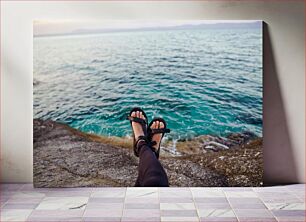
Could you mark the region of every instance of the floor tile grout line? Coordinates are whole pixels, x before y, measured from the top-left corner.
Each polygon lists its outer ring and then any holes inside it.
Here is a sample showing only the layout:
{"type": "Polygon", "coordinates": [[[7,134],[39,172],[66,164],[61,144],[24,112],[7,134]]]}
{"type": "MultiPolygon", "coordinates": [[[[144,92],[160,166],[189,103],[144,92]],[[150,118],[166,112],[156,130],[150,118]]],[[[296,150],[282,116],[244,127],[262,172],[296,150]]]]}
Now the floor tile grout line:
{"type": "Polygon", "coordinates": [[[82,221],[84,221],[84,216],[87,206],[88,208],[89,201],[94,191],[94,188],[92,188],[88,197],[88,199],[83,212],[81,218],[82,221]]]}
{"type": "Polygon", "coordinates": [[[200,214],[199,214],[197,205],[196,205],[194,196],[191,188],[189,186],[189,190],[191,193],[192,198],[194,206],[195,207],[198,219],[199,222],[201,221],[200,218],[200,214]]]}
{"type": "Polygon", "coordinates": [[[160,187],[157,188],[158,196],[158,200],[159,208],[159,212],[160,216],[159,217],[161,222],[162,220],[161,209],[160,196],[160,187]]]}
{"type": "Polygon", "coordinates": [[[229,200],[227,195],[226,194],[226,193],[223,188],[221,188],[222,192],[223,192],[226,199],[229,204],[230,207],[236,218],[238,222],[240,222],[240,218],[239,220],[238,216],[233,208],[233,207],[229,200]]]}
{"type": "MultiPolygon", "coordinates": [[[[21,185],[23,186],[19,186],[21,187],[16,190],[12,191],[10,191],[14,194],[10,196],[3,204],[4,205],[0,207],[1,210],[8,202],[15,194],[16,192],[21,190],[26,184],[21,185]]],[[[1,189],[0,192],[0,201],[2,196],[1,193],[1,192],[6,191],[1,189]]]]}
{"type": "MultiPolygon", "coordinates": [[[[29,217],[30,218],[33,213],[41,203],[43,201],[47,198],[49,197],[45,194],[50,191],[39,192],[35,191],[30,190],[32,191],[29,191],[30,193],[39,193],[44,195],[39,202],[38,204],[37,202],[37,206],[36,206],[32,209],[26,209],[28,210],[32,211],[31,212],[26,218],[27,221],[29,217]]],[[[11,192],[15,193],[12,195],[14,195],[20,191],[18,190],[14,191],[11,192]]],[[[22,191],[24,192],[22,193],[27,193],[28,191],[22,191]]],[[[17,209],[11,209],[14,210],[19,210],[17,209]]],[[[92,192],[93,191],[89,192],[92,193],[92,192]]],[[[56,192],[55,190],[54,192],[56,192]]],[[[84,192],[83,190],[82,192],[84,192]]],[[[84,215],[84,212],[83,213],[84,215]]]]}
{"type": "MultiPolygon", "coordinates": [[[[299,200],[301,200],[305,207],[305,199],[301,199],[298,195],[294,194],[296,193],[289,188],[287,186],[286,188],[289,192],[290,193],[294,195],[292,196],[294,196],[299,200]]],[[[271,212],[278,222],[280,222],[280,220],[271,212]]],[[[306,215],[304,218],[306,222],[306,215]]]]}
{"type": "Polygon", "coordinates": [[[125,187],[125,191],[123,203],[121,215],[120,220],[120,222],[122,222],[123,218],[123,216],[125,208],[125,204],[127,192],[128,187],[125,187]]]}
{"type": "MultiPolygon", "coordinates": [[[[2,205],[4,206],[1,206],[1,209],[0,212],[2,209],[8,202],[11,198],[13,196],[14,196],[17,191],[20,191],[23,186],[25,186],[25,184],[22,185],[22,186],[15,191],[12,191],[13,195],[9,197],[7,201],[4,201],[6,202],[2,205]]],[[[25,221],[27,221],[27,220],[32,213],[34,209],[28,209],[32,212],[27,216],[26,215],[25,221]]],[[[2,189],[0,192],[0,196],[2,191],[2,189]]],[[[17,210],[15,209],[10,209],[13,210],[17,210]]]]}
{"type": "Polygon", "coordinates": [[[21,191],[22,189],[22,188],[26,186],[26,184],[23,184],[20,188],[21,191]]]}
{"type": "Polygon", "coordinates": [[[31,213],[26,217],[26,222],[28,220],[33,213],[33,211],[36,209],[32,209],[31,213]]]}
{"type": "MultiPolygon", "coordinates": [[[[44,191],[43,194],[44,195],[42,199],[41,197],[41,199],[37,205],[34,209],[33,208],[31,212],[26,218],[26,222],[28,220],[35,210],[46,197],[46,193],[44,191]]],[[[25,183],[24,187],[26,185],[25,183]]]]}
{"type": "MultiPolygon", "coordinates": [[[[1,206],[1,209],[7,204],[11,197],[9,197],[3,204],[3,206],[1,206]]],[[[0,195],[1,195],[1,194],[0,193],[0,195]]],[[[1,198],[0,197],[0,199],[1,199],[1,198]]]]}
{"type": "Polygon", "coordinates": [[[260,196],[260,194],[259,196],[257,192],[257,195],[260,201],[265,205],[267,209],[273,217],[275,220],[279,222],[278,218],[275,216],[269,208],[267,204],[265,202],[260,196]]]}
{"type": "MultiPolygon", "coordinates": [[[[300,196],[299,196],[293,191],[288,188],[289,192],[292,194],[298,199],[305,203],[305,198],[300,198],[300,196]]],[[[305,195],[305,190],[304,193],[305,195]]]]}
{"type": "MultiPolygon", "coordinates": [[[[271,219],[274,219],[279,222],[281,221],[281,218],[276,217],[272,212],[273,209],[270,210],[267,205],[267,203],[263,200],[263,196],[259,196],[260,192],[256,192],[257,188],[251,187],[251,192],[256,194],[256,198],[265,206],[267,211],[272,215],[271,219]]],[[[229,202],[229,198],[231,198],[226,195],[226,189],[220,188],[220,190],[224,195],[229,203],[231,207],[231,209],[239,222],[241,222],[241,220],[237,217],[236,213],[233,208],[233,205],[229,202]]],[[[189,191],[193,200],[193,203],[196,209],[196,212],[198,216],[198,220],[200,217],[197,206],[195,200],[195,196],[193,192],[191,187],[188,187],[189,191]]],[[[40,199],[38,205],[32,209],[29,209],[31,213],[25,218],[27,219],[32,215],[34,210],[38,207],[41,202],[47,197],[46,192],[43,192],[44,196],[40,199]]],[[[125,193],[123,203],[120,222],[122,220],[125,207],[127,191],[129,189],[125,188],[124,193],[125,193]]],[[[287,192],[297,199],[297,201],[301,199],[297,198],[297,194],[293,193],[293,191],[288,188],[285,192],[287,192]]],[[[159,211],[161,212],[161,208],[160,197],[161,197],[160,188],[158,188],[158,192],[157,196],[158,196],[159,207],[159,211]]],[[[90,198],[92,195],[94,191],[94,189],[90,189],[89,195],[87,203],[88,203],[90,198]]],[[[87,207],[87,205],[86,205],[81,219],[84,221],[84,214],[87,207]]],[[[16,190],[12,192],[14,197],[14,195],[20,191],[16,190]]],[[[271,191],[268,191],[275,194],[279,194],[279,191],[275,192],[271,191]]],[[[11,197],[5,202],[7,203],[11,197]]],[[[160,213],[160,220],[162,219],[160,213]]],[[[83,189],[82,192],[86,192],[83,189]]],[[[241,197],[243,198],[247,198],[247,196],[245,197],[241,197]]],[[[285,201],[286,200],[282,201],[285,202],[285,201]]],[[[26,190],[25,193],[27,192],[26,190]]],[[[306,202],[301,202],[304,203],[306,202]]]]}

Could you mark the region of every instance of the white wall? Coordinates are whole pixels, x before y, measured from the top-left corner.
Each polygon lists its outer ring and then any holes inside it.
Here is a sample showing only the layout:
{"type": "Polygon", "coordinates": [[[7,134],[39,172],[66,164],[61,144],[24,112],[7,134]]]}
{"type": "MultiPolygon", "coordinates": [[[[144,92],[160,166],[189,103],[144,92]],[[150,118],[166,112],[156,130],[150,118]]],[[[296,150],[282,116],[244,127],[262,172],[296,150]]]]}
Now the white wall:
{"type": "Polygon", "coordinates": [[[36,1],[1,1],[1,182],[32,182],[32,176],[32,69],[32,49],[33,45],[32,30],[32,19],[159,19],[241,19],[264,20],[268,25],[268,33],[265,29],[264,94],[264,133],[265,179],[267,183],[305,182],[305,79],[305,45],[304,26],[305,18],[303,1],[290,1],[185,1],[154,2],[146,1],[127,2],[123,1],[114,2],[100,1],[93,2],[79,1],[48,1],[44,2],[36,1]]]}

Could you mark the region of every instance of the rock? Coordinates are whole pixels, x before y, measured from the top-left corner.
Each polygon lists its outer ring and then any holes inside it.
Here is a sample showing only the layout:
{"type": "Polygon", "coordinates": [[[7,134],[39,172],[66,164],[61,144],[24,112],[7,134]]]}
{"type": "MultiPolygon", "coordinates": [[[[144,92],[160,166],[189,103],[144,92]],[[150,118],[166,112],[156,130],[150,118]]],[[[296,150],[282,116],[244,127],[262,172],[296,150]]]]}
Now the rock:
{"type": "Polygon", "coordinates": [[[222,175],[226,176],[227,180],[227,184],[230,186],[263,186],[263,159],[262,138],[257,138],[250,141],[242,146],[238,146],[225,150],[221,150],[217,152],[208,152],[204,155],[193,155],[188,157],[194,162],[198,162],[203,163],[203,168],[207,168],[222,175]]]}
{"type": "Polygon", "coordinates": [[[250,143],[259,139],[256,135],[250,132],[245,132],[241,133],[233,133],[229,134],[225,137],[206,135],[199,136],[192,139],[183,141],[184,140],[177,141],[175,144],[170,141],[165,144],[165,149],[163,150],[172,149],[171,154],[178,155],[183,155],[204,154],[207,152],[218,152],[224,150],[234,149],[235,148],[242,149],[250,143]],[[173,149],[174,146],[177,149],[173,149]]]}
{"type": "Polygon", "coordinates": [[[248,132],[244,132],[242,133],[232,133],[227,136],[227,140],[228,138],[232,143],[231,145],[233,146],[238,145],[245,144],[249,141],[257,138],[257,137],[254,133],[248,132]]]}
{"type": "Polygon", "coordinates": [[[220,143],[213,141],[208,141],[210,142],[206,142],[203,144],[203,148],[205,149],[209,149],[215,151],[223,150],[228,149],[229,149],[229,147],[220,143]]]}
{"type": "MultiPolygon", "coordinates": [[[[71,187],[94,186],[134,186],[137,177],[138,159],[134,156],[133,151],[130,147],[130,140],[122,138],[116,140],[112,138],[104,138],[94,135],[83,133],[64,124],[48,120],[47,121],[36,119],[33,122],[34,184],[35,187],[71,187]]],[[[205,166],[202,166],[199,161],[193,161],[193,159],[187,156],[175,156],[173,157],[161,156],[160,160],[166,171],[169,179],[170,186],[224,186],[228,185],[227,178],[223,175],[205,166]]]]}
{"type": "Polygon", "coordinates": [[[258,152],[253,156],[256,157],[260,155],[262,153],[258,152]]]}

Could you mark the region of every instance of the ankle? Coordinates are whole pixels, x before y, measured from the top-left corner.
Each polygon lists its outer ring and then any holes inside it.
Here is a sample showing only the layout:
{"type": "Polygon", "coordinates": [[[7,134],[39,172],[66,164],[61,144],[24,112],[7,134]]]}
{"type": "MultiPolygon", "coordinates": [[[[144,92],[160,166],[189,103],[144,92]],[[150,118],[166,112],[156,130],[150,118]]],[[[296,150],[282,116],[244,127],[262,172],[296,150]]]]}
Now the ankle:
{"type": "Polygon", "coordinates": [[[146,145],[148,145],[148,143],[147,138],[143,135],[141,136],[139,136],[137,141],[136,143],[136,147],[138,151],[138,153],[139,153],[142,147],[146,145]]]}

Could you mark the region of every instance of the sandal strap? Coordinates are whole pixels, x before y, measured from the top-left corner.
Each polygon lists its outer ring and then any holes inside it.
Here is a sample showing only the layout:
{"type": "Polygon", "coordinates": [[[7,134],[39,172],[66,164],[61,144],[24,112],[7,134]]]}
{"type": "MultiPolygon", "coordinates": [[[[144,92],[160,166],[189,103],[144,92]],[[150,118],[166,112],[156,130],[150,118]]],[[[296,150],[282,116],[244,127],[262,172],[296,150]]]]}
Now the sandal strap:
{"type": "Polygon", "coordinates": [[[145,136],[139,136],[136,141],[135,143],[137,147],[139,142],[144,141],[147,145],[151,147],[157,144],[157,142],[155,141],[149,141],[147,137],[145,136]]]}
{"type": "Polygon", "coordinates": [[[157,142],[155,141],[150,141],[149,144],[151,146],[153,146],[157,144],[157,142]]]}
{"type": "Polygon", "coordinates": [[[151,129],[151,134],[157,134],[166,133],[170,133],[170,129],[164,128],[160,128],[162,129],[151,129]]]}
{"type": "Polygon", "coordinates": [[[138,136],[136,142],[139,142],[137,141],[142,140],[147,141],[147,137],[142,135],[140,136],[138,136]]]}
{"type": "Polygon", "coordinates": [[[135,143],[137,147],[138,144],[141,140],[146,142],[147,144],[148,142],[148,140],[146,136],[139,136],[136,141],[135,143]]]}
{"type": "Polygon", "coordinates": [[[127,119],[134,122],[140,123],[142,125],[146,125],[147,124],[146,120],[145,120],[141,118],[129,116],[128,115],[127,119]]]}

